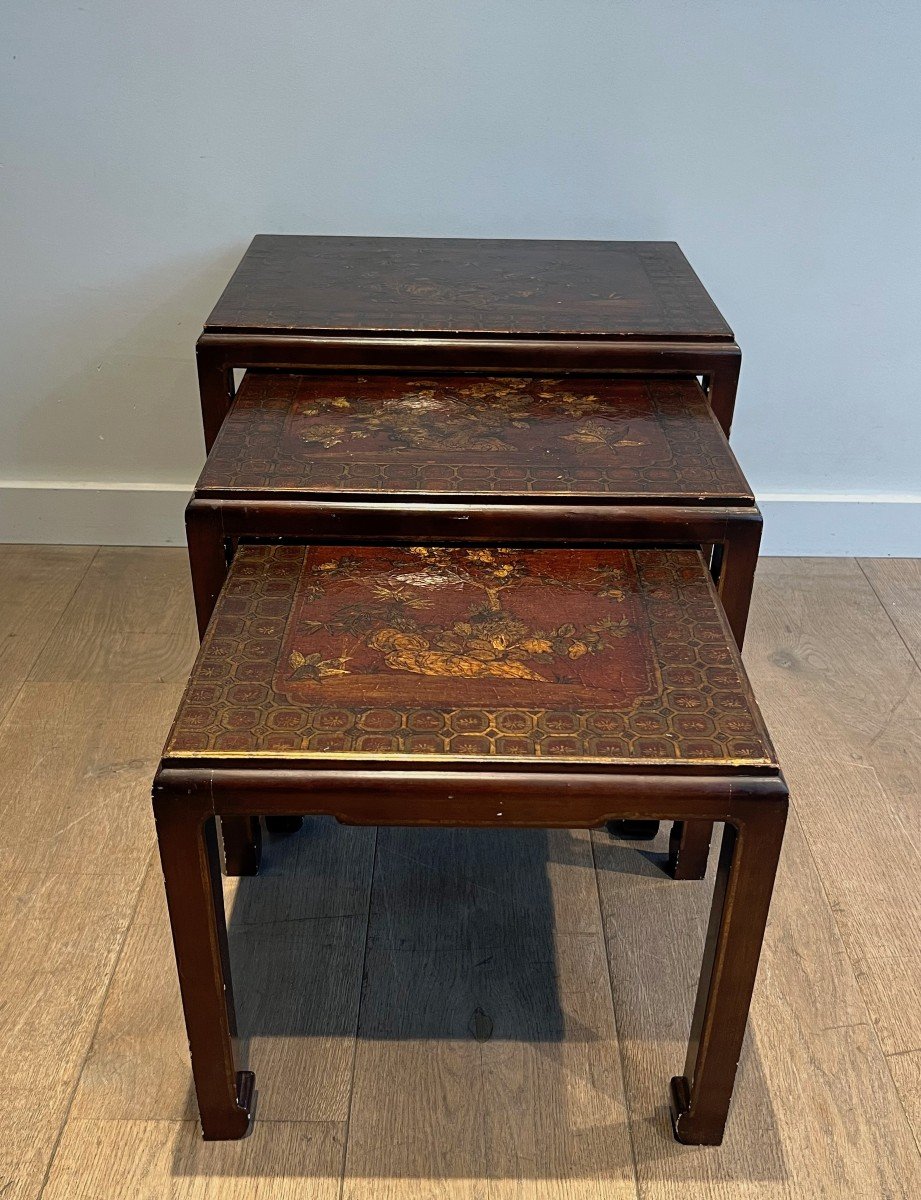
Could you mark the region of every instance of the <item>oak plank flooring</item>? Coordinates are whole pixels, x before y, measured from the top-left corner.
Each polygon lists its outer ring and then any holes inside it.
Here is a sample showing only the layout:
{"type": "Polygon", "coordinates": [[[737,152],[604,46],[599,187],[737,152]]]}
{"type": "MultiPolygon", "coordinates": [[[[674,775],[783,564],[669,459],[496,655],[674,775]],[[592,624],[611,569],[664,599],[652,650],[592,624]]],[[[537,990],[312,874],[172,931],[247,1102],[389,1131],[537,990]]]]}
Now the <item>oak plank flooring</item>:
{"type": "MultiPolygon", "coordinates": [[[[256,879],[224,879],[239,1028],[249,1065],[260,1079],[259,1120],[341,1122],[348,1112],[375,831],[342,827],[332,821],[311,818],[298,836],[268,839],[265,872],[256,879]]],[[[154,854],[71,1111],[79,1119],[190,1120],[196,1112],[159,858],[154,854]]]]}
{"type": "MultiPolygon", "coordinates": [[[[843,560],[768,560],[762,565],[746,656],[791,781],[795,802],[732,1116],[723,1148],[679,1147],[670,1137],[665,1108],[668,1078],[682,1063],[709,897],[706,884],[674,884],[638,851],[593,834],[597,873],[585,833],[495,834],[384,830],[375,856],[375,833],[311,820],[299,836],[270,840],[264,876],[225,884],[237,974],[260,1090],[255,1133],[242,1143],[204,1144],[199,1139],[149,806],[150,776],[195,646],[182,551],[118,550],[92,572],[94,548],[63,553],[59,579],[48,547],[17,551],[17,571],[57,597],[16,662],[17,683],[0,724],[0,1042],[11,1077],[0,1142],[0,1194],[6,1199],[313,1197],[579,1197],[896,1197],[919,1194],[920,1057],[914,996],[921,968],[912,934],[917,871],[919,677],[911,656],[917,563],[843,560]]],[[[26,611],[5,609],[0,579],[0,638],[26,611]]]]}
{"type": "Polygon", "coordinates": [[[63,1120],[61,1112],[56,1107],[48,1106],[26,1114],[4,1117],[0,1142],[0,1195],[5,1200],[36,1200],[41,1194],[52,1156],[57,1144],[63,1120]]]}
{"type": "Polygon", "coordinates": [[[650,864],[637,875],[636,852],[600,833],[593,834],[636,1157],[640,1197],[658,1200],[695,1196],[745,1200],[749,1197],[796,1198],[831,1195],[910,1197],[921,1184],[921,1171],[913,1139],[795,814],[790,819],[725,1141],[720,1148],[682,1148],[671,1138],[666,1107],[668,1078],[682,1069],[709,906],[709,886],[674,884],[650,864]]]}
{"type": "Polygon", "coordinates": [[[0,794],[0,868],[10,863],[22,868],[79,874],[99,874],[110,870],[141,875],[155,841],[150,802],[150,786],[162,743],[180,694],[178,684],[25,683],[0,728],[0,774],[5,782],[0,794]]]}
{"type": "Polygon", "coordinates": [[[134,1200],[274,1200],[336,1200],[339,1192],[344,1133],[342,1125],[266,1122],[249,1138],[229,1143],[204,1143],[195,1122],[96,1120],[73,1120],[67,1124],[42,1200],[106,1200],[110,1197],[134,1200]]]}
{"type": "Polygon", "coordinates": [[[917,663],[921,666],[921,559],[858,559],[860,566],[917,663]]]}
{"type": "Polygon", "coordinates": [[[104,547],[98,551],[59,624],[38,657],[28,678],[34,682],[143,682],[184,681],[198,644],[186,553],[180,549],[104,547]]]}
{"type": "Polygon", "coordinates": [[[900,1095],[920,1150],[921,1148],[921,1050],[899,1055],[889,1056],[887,1060],[890,1071],[900,1095]]]}
{"type": "MultiPolygon", "coordinates": [[[[15,670],[4,683],[16,686],[0,722],[0,999],[0,1041],[10,1093],[5,1099],[0,1194],[39,1197],[126,936],[153,841],[149,782],[181,687],[178,682],[120,682],[116,674],[99,671],[91,681],[32,682],[36,662],[47,648],[68,647],[75,654],[90,623],[99,644],[104,644],[124,589],[113,588],[109,609],[81,622],[79,594],[97,558],[97,548],[0,547],[3,602],[0,607],[0,643],[19,642],[15,670]],[[8,603],[11,588],[19,602],[8,603]]],[[[153,626],[163,620],[161,592],[152,588],[148,595],[151,612],[145,620],[142,597],[136,600],[137,623],[153,626]]],[[[124,559],[126,586],[135,591],[130,554],[124,559]]],[[[160,563],[181,562],[181,556],[167,551],[160,563]]],[[[179,620],[178,597],[169,619],[179,620]]]]}
{"type": "Polygon", "coordinates": [[[92,562],[97,548],[18,545],[0,545],[0,720],[8,710],[37,657],[92,562]]]}
{"type": "Polygon", "coordinates": [[[921,1048],[921,887],[921,804],[917,803],[921,780],[921,673],[860,567],[851,560],[768,560],[759,567],[751,638],[746,642],[746,662],[779,751],[808,843],[884,1051],[891,1054],[921,1048]]]}
{"type": "Polygon", "coordinates": [[[346,1165],[344,1197],[501,1196],[637,1196],[589,837],[583,832],[383,829],[379,830],[346,1165]]]}
{"type": "Polygon", "coordinates": [[[38,1109],[59,1111],[73,1090],[103,995],[132,912],[138,882],[130,877],[113,873],[90,880],[60,876],[49,881],[30,872],[21,877],[18,894],[5,898],[0,919],[0,994],[5,999],[0,1014],[0,1047],[9,1094],[4,1101],[4,1112],[38,1109]],[[20,897],[41,889],[43,900],[20,908],[20,897]]]}

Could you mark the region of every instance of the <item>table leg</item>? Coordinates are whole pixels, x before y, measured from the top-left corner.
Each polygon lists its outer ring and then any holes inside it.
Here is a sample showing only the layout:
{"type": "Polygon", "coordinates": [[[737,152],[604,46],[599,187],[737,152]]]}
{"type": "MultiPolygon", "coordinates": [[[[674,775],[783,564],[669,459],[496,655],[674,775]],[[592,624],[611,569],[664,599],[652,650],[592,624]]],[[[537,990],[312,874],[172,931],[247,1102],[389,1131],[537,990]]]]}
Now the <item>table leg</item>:
{"type": "Polygon", "coordinates": [[[741,362],[740,352],[730,357],[725,357],[707,373],[707,394],[709,403],[727,438],[729,437],[734,410],[739,378],[741,362]]]}
{"type": "Polygon", "coordinates": [[[232,404],[235,394],[233,369],[225,364],[222,353],[200,343],[196,346],[196,353],[202,420],[206,451],[210,452],[224,419],[232,404]]]}
{"type": "Polygon", "coordinates": [[[705,877],[709,859],[709,853],[713,829],[713,824],[708,821],[693,820],[683,822],[677,821],[673,824],[669,839],[669,855],[666,871],[676,880],[699,880],[705,877]]]}
{"type": "Polygon", "coordinates": [[[676,1139],[687,1144],[719,1145],[722,1140],[744,1036],[788,810],[786,797],[745,801],[745,814],[737,824],[725,826],[684,1075],[672,1079],[672,1118],[676,1139]]]}
{"type": "Polygon", "coordinates": [[[224,861],[226,874],[230,876],[255,876],[258,872],[261,859],[262,835],[259,818],[250,816],[230,816],[221,818],[221,829],[224,851],[224,861]]]}
{"type": "MultiPolygon", "coordinates": [[[[754,509],[749,519],[731,522],[727,536],[714,561],[718,566],[716,583],[720,599],[736,643],[742,649],[752,595],[763,525],[761,514],[754,509]]],[[[668,871],[675,879],[692,880],[703,878],[706,872],[713,825],[706,822],[675,822],[670,837],[668,871]]]]}
{"type": "Polygon", "coordinates": [[[236,1071],[234,1049],[236,1026],[230,974],[215,817],[196,813],[186,797],[162,790],[155,791],[154,804],[158,839],[202,1131],[206,1141],[242,1138],[250,1127],[254,1077],[250,1071],[236,1071]]]}
{"type": "Polygon", "coordinates": [[[214,507],[193,499],[186,508],[185,519],[190,570],[199,634],[202,639],[228,572],[227,550],[219,508],[214,507]]]}
{"type": "Polygon", "coordinates": [[[746,521],[734,521],[730,525],[720,558],[717,586],[719,597],[738,648],[742,649],[751,602],[755,575],[759,554],[763,522],[760,514],[756,510],[746,521]]]}

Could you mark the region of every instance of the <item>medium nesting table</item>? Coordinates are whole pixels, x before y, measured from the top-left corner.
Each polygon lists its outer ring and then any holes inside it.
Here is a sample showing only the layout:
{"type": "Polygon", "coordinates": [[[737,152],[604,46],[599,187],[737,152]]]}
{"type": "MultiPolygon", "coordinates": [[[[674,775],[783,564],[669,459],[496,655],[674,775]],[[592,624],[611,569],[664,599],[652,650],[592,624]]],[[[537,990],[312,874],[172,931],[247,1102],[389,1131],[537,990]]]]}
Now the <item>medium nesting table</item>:
{"type": "Polygon", "coordinates": [[[206,1139],[241,1138],[250,1127],[254,1079],[235,1059],[235,1028],[215,819],[223,816],[329,814],[346,823],[500,827],[592,827],[614,819],[726,822],[686,1064],[671,1086],[674,1132],[681,1142],[717,1145],[723,1136],[784,829],[788,794],[705,562],[698,550],[469,547],[421,545],[240,546],[212,614],[154,784],[154,807],[201,1122],[206,1139]]]}
{"type": "MultiPolygon", "coordinates": [[[[206,627],[238,539],[342,540],[363,542],[426,541],[527,545],[714,545],[719,595],[739,647],[744,635],[761,532],[761,515],[698,380],[571,375],[512,376],[319,373],[296,374],[250,370],[217,437],[186,514],[189,551],[200,631],[206,627]]],[[[706,867],[712,827],[705,822],[673,827],[668,868],[676,878],[702,878],[706,867]]],[[[260,832],[257,818],[223,822],[226,864],[230,874],[253,874],[258,867],[260,832]]]]}
{"type": "Polygon", "coordinates": [[[728,436],[735,402],[741,355],[730,328],[675,242],[397,238],[256,235],[204,326],[196,347],[205,444],[209,450],[235,397],[234,372],[241,369],[475,371],[487,373],[581,371],[652,376],[701,376],[713,411],[728,436]]]}

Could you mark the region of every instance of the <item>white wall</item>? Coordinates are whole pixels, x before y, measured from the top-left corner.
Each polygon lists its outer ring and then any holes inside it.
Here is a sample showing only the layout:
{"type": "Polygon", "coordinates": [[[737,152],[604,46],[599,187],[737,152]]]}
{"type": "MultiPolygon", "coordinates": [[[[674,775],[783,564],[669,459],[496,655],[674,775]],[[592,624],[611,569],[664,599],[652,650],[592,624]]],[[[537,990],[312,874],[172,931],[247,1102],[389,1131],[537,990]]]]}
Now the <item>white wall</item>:
{"type": "Polygon", "coordinates": [[[756,491],[797,503],[769,503],[773,550],[921,554],[919,368],[921,364],[921,169],[919,165],[921,8],[915,3],[831,3],[827,0],[636,0],[460,0],[259,0],[134,0],[8,0],[3,7],[2,287],[3,401],[0,407],[0,539],[148,541],[180,537],[177,516],[202,459],[192,349],[203,319],[253,232],[677,239],[733,325],[745,356],[734,442],[756,491]]]}

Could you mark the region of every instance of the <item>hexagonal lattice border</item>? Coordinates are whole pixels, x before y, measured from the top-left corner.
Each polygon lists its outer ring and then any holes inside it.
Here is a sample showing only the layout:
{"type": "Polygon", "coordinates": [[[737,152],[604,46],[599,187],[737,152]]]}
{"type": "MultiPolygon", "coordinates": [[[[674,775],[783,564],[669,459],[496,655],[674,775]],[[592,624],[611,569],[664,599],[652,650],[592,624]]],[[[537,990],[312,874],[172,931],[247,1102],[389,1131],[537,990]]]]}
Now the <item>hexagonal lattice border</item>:
{"type": "Polygon", "coordinates": [[[776,759],[726,627],[718,611],[702,559],[696,551],[611,551],[634,556],[639,592],[659,666],[659,692],[622,708],[584,710],[432,708],[298,706],[274,692],[272,682],[284,635],[283,607],[290,612],[309,548],[299,546],[241,546],[211,622],[165,749],[164,757],[330,757],[389,758],[395,756],[492,759],[541,758],[636,764],[694,761],[722,765],[775,765],[776,759]],[[267,635],[266,604],[271,608],[272,636],[267,635]]]}
{"type": "MultiPolygon", "coordinates": [[[[489,408],[490,397],[460,397],[456,391],[473,377],[294,375],[247,372],[195,490],[201,495],[255,492],[372,494],[377,493],[513,496],[599,495],[740,498],[751,496],[749,488],[695,380],[616,380],[594,377],[553,377],[553,383],[583,399],[590,395],[600,417],[628,420],[662,442],[664,453],[659,461],[623,462],[616,450],[564,444],[561,420],[545,415],[547,378],[529,378],[519,395],[526,396],[535,416],[526,431],[513,430],[518,449],[469,454],[466,462],[433,461],[432,452],[395,443],[373,460],[362,456],[361,441],[348,441],[348,455],[339,447],[306,446],[289,429],[299,410],[319,396],[345,393],[352,408],[339,420],[361,432],[363,420],[378,411],[381,398],[428,390],[464,405],[475,422],[477,410],[489,408]]],[[[494,378],[483,381],[499,387],[508,380],[494,378]]],[[[576,420],[566,417],[571,435],[576,420]]]]}

